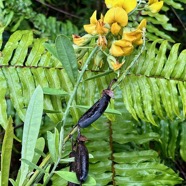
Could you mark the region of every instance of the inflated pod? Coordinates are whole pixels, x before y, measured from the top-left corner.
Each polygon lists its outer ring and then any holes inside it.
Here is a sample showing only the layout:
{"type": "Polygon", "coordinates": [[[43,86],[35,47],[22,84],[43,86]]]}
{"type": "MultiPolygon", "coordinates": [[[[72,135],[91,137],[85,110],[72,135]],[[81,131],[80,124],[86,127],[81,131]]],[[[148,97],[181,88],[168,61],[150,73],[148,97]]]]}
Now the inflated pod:
{"type": "Polygon", "coordinates": [[[75,173],[76,171],[76,173],[77,178],[80,182],[82,186],[82,183],[86,181],[88,175],[89,169],[89,156],[88,151],[85,145],[86,138],[83,136],[79,136],[78,139],[76,154],[75,161],[76,169],[75,173]]]}
{"type": "Polygon", "coordinates": [[[111,98],[113,98],[114,94],[112,90],[110,90],[111,86],[116,80],[114,79],[110,84],[108,88],[104,90],[103,89],[102,96],[88,111],[87,111],[81,116],[77,124],[80,128],[84,128],[87,127],[95,121],[103,114],[107,107],[109,103],[111,98]]]}

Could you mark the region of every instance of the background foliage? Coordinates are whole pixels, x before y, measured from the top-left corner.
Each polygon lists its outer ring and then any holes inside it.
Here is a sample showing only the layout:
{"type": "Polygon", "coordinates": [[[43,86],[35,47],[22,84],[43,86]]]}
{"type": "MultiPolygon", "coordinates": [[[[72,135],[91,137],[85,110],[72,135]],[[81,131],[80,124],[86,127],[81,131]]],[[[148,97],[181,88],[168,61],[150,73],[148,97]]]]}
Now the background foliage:
{"type": "MultiPolygon", "coordinates": [[[[184,1],[167,1],[163,9],[155,18],[148,17],[147,36],[148,40],[147,49],[140,58],[138,63],[120,85],[115,90],[115,98],[111,103],[107,112],[93,126],[82,130],[83,134],[88,138],[87,147],[93,156],[90,161],[90,175],[96,179],[98,185],[184,185],[186,178],[185,168],[186,154],[186,125],[185,121],[186,107],[186,67],[185,63],[186,55],[184,39],[185,39],[185,24],[186,16],[184,12],[184,1]],[[175,17],[175,13],[179,18],[175,17]]],[[[21,178],[17,175],[20,165],[21,150],[22,146],[27,149],[31,148],[21,144],[20,140],[36,134],[33,132],[23,137],[23,128],[19,126],[24,122],[28,108],[35,108],[30,100],[35,89],[39,84],[44,90],[44,109],[41,125],[35,146],[35,153],[27,163],[29,171],[40,170],[45,176],[41,174],[34,179],[34,183],[42,184],[46,180],[51,168],[57,159],[59,144],[59,134],[56,128],[64,115],[67,103],[74,88],[73,83],[63,68],[60,59],[56,57],[53,43],[57,35],[62,34],[69,36],[73,34],[83,33],[82,25],[87,23],[94,9],[105,12],[103,1],[68,1],[63,2],[55,1],[10,1],[1,1],[1,25],[6,26],[5,30],[1,27],[0,84],[1,88],[0,97],[0,114],[1,134],[0,138],[3,143],[1,153],[10,159],[10,176],[13,186],[21,178]],[[52,157],[47,167],[35,167],[41,157],[46,159],[48,151],[52,157]],[[50,142],[56,143],[56,148],[51,148],[50,142]],[[13,149],[12,155],[8,149],[13,149]],[[12,124],[15,129],[13,134],[12,124]],[[68,13],[60,13],[61,10],[68,13]]],[[[79,85],[76,97],[73,101],[64,131],[65,137],[82,114],[99,98],[102,91],[115,76],[113,72],[95,79],[90,78],[100,74],[99,70],[92,70],[91,64],[83,77],[83,81],[79,85]]],[[[51,177],[50,185],[62,185],[66,183],[62,176],[55,174],[51,177]]],[[[1,162],[2,177],[6,180],[8,173],[8,162],[1,162]]],[[[62,158],[67,158],[71,148],[71,144],[68,140],[62,158]]],[[[67,164],[62,162],[56,170],[68,170],[67,164]]],[[[128,57],[125,64],[129,64],[132,58],[128,57]]],[[[42,93],[35,91],[36,96],[42,93]]],[[[91,52],[86,50],[87,55],[91,52]]],[[[78,68],[82,67],[80,62],[78,68]]]]}

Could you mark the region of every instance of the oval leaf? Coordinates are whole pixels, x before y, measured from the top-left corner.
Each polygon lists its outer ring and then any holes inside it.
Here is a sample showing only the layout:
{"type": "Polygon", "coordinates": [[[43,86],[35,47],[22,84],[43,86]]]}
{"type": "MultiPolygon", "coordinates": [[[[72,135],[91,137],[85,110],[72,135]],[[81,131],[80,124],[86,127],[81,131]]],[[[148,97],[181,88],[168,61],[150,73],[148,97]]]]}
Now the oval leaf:
{"type": "Polygon", "coordinates": [[[78,68],[77,61],[74,50],[72,46],[72,44],[68,38],[69,37],[63,36],[65,35],[61,35],[57,37],[55,45],[56,45],[56,47],[58,58],[62,64],[64,69],[65,69],[72,83],[74,84],[77,79],[78,73],[78,68]]]}

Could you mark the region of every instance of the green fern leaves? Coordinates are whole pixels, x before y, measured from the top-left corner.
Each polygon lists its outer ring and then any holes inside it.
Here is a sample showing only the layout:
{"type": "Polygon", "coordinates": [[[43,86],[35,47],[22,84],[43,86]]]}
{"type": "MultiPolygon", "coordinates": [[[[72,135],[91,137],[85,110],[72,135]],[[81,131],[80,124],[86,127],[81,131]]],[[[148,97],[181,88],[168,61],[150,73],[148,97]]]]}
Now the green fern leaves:
{"type": "Polygon", "coordinates": [[[156,45],[158,41],[157,41],[152,44],[150,48],[145,54],[145,61],[143,57],[139,60],[139,64],[134,68],[132,72],[122,83],[122,89],[124,102],[127,108],[132,115],[136,120],[140,119],[151,122],[152,124],[156,125],[155,117],[154,119],[153,115],[159,116],[157,117],[162,118],[168,117],[168,118],[172,119],[176,116],[180,118],[184,118],[186,113],[185,100],[185,93],[186,89],[185,85],[186,77],[186,68],[185,64],[186,54],[186,50],[182,51],[179,56],[178,53],[179,44],[175,44],[172,48],[170,52],[167,49],[167,42],[164,40],[160,46],[158,52],[156,49],[156,45]],[[181,113],[183,108],[183,114],[181,113]]]}

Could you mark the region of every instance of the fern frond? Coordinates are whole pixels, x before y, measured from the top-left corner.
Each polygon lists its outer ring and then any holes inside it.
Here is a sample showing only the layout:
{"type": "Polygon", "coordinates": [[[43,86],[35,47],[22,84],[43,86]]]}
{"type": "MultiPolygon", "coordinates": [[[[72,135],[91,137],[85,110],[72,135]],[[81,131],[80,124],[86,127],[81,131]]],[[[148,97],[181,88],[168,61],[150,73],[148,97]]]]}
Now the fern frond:
{"type": "Polygon", "coordinates": [[[185,84],[186,79],[185,75],[186,69],[185,61],[186,55],[186,50],[184,50],[178,55],[179,44],[174,44],[170,52],[167,48],[167,41],[163,41],[157,52],[156,47],[158,40],[153,43],[143,56],[139,59],[139,63],[134,68],[131,74],[123,81],[122,86],[122,90],[124,101],[127,108],[134,118],[138,120],[138,118],[148,121],[154,124],[156,123],[153,116],[154,114],[160,118],[164,118],[167,116],[172,119],[176,116],[180,118],[184,118],[186,113],[185,102],[185,93],[186,89],[185,84]],[[183,108],[183,112],[184,116],[182,115],[182,111],[181,107],[183,108]],[[178,101],[181,97],[181,102],[178,101]]]}

